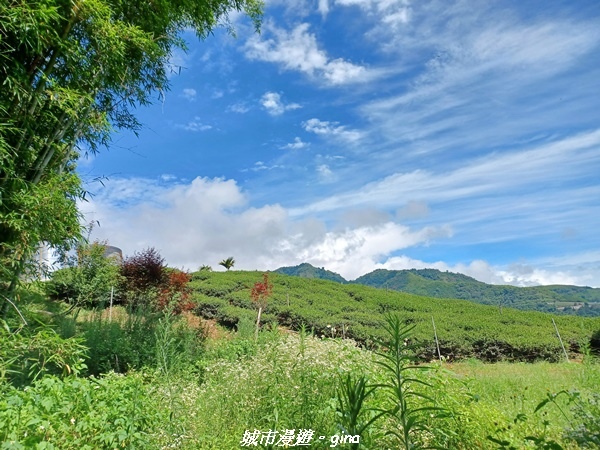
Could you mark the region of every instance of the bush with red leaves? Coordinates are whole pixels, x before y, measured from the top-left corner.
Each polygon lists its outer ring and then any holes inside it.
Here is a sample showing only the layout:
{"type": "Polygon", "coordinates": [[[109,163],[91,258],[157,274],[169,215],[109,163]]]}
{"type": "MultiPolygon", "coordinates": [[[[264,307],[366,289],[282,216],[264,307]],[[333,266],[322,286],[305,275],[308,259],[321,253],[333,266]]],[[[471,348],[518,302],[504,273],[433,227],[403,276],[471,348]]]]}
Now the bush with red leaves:
{"type": "Polygon", "coordinates": [[[164,286],[167,281],[168,277],[164,260],[155,248],[149,248],[139,253],[135,252],[133,256],[126,258],[123,262],[121,268],[121,275],[125,278],[124,282],[124,286],[127,292],[136,296],[147,294],[153,290],[159,290],[164,286]]]}
{"type": "Polygon", "coordinates": [[[191,274],[177,270],[173,270],[168,275],[168,280],[161,290],[157,300],[157,307],[161,312],[170,308],[174,314],[179,314],[185,311],[191,311],[194,307],[194,303],[190,300],[191,290],[188,283],[191,281],[191,274]]]}
{"type": "Polygon", "coordinates": [[[121,267],[121,274],[123,278],[123,289],[126,293],[126,302],[134,307],[149,306],[159,311],[163,311],[169,308],[176,314],[192,309],[193,305],[189,299],[191,291],[187,283],[192,279],[188,273],[177,270],[168,269],[164,261],[156,249],[149,248],[143,251],[125,259],[121,267]]]}

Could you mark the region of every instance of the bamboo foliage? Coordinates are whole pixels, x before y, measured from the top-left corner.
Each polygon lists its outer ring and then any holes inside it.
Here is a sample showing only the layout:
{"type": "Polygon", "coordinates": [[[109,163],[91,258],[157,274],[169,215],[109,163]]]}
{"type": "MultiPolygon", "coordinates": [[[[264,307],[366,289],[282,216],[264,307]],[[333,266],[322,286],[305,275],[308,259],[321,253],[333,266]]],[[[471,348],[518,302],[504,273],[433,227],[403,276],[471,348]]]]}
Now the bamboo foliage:
{"type": "Polygon", "coordinates": [[[193,0],[168,1],[66,0],[0,0],[0,268],[0,290],[10,297],[27,259],[42,240],[54,245],[74,243],[81,235],[76,200],[86,195],[75,172],[77,161],[83,151],[94,153],[109,143],[111,132],[119,129],[138,130],[140,126],[133,113],[136,106],[150,103],[154,94],[168,89],[167,63],[174,48],[186,48],[178,33],[184,28],[194,28],[200,37],[206,37],[218,24],[226,24],[229,11],[245,11],[258,27],[262,8],[261,0],[220,0],[208,2],[193,0]],[[46,215],[43,221],[39,220],[42,209],[46,215]]]}

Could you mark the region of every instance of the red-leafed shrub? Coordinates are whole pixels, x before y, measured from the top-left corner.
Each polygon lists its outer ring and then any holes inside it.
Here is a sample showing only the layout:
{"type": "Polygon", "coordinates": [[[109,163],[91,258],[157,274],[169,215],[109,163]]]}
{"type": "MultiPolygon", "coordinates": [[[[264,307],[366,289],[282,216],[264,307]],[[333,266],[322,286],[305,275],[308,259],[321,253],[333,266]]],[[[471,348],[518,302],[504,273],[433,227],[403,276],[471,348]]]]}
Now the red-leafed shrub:
{"type": "Polygon", "coordinates": [[[263,273],[263,282],[256,282],[253,287],[251,291],[251,298],[254,304],[255,304],[260,308],[265,308],[268,300],[272,293],[273,285],[269,279],[268,273],[263,273]]]}
{"type": "Polygon", "coordinates": [[[121,267],[121,274],[123,278],[123,287],[126,302],[133,307],[148,306],[159,311],[170,309],[176,314],[193,309],[193,305],[190,299],[191,290],[188,285],[191,280],[190,274],[177,270],[168,269],[163,259],[155,248],[149,248],[143,251],[125,259],[121,267]]]}
{"type": "Polygon", "coordinates": [[[174,270],[169,273],[167,282],[160,291],[157,301],[157,308],[162,311],[163,311],[171,307],[174,314],[179,314],[183,312],[192,310],[194,306],[193,302],[190,300],[191,290],[188,283],[190,282],[192,277],[189,273],[176,270],[174,270]]]}
{"type": "Polygon", "coordinates": [[[134,253],[134,255],[125,259],[122,264],[121,269],[121,274],[124,278],[124,287],[130,296],[146,295],[153,290],[159,290],[168,282],[168,277],[164,260],[155,248],[149,248],[139,253],[134,253]]]}

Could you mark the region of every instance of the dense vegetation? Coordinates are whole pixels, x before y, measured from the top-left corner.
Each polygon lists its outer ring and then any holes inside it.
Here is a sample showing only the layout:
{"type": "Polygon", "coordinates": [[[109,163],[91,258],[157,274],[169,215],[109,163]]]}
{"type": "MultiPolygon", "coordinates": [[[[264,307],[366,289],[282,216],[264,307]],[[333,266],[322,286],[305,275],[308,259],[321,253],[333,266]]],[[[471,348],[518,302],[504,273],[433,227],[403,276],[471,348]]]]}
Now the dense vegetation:
{"type": "Polygon", "coordinates": [[[305,263],[298,266],[277,269],[276,272],[303,277],[325,279],[345,283],[361,284],[384,289],[394,290],[429,297],[468,300],[483,304],[521,309],[591,317],[600,316],[600,289],[565,285],[522,287],[503,285],[491,285],[476,280],[466,275],[429,269],[391,270],[379,269],[348,282],[339,275],[324,269],[319,269],[305,263]]]}
{"type": "Polygon", "coordinates": [[[0,331],[0,440],[3,449],[102,449],[125,448],[236,449],[250,446],[254,435],[258,448],[278,448],[282,442],[310,442],[310,448],[424,448],[430,446],[452,449],[540,448],[567,449],[600,447],[600,430],[597,389],[600,378],[600,367],[587,355],[582,363],[497,364],[490,366],[471,360],[466,363],[411,369],[412,346],[404,346],[408,330],[401,320],[388,322],[382,337],[385,350],[379,354],[356,347],[352,340],[310,335],[305,331],[284,334],[265,326],[255,339],[253,320],[241,318],[234,333],[219,331],[207,340],[207,330],[191,315],[175,316],[119,307],[65,314],[66,305],[48,301],[42,294],[23,294],[25,320],[45,325],[12,328],[13,318],[0,331]],[[353,436],[353,441],[342,443],[343,436],[353,436]],[[390,323],[399,325],[395,335],[390,323]]]}
{"type": "MultiPolygon", "coordinates": [[[[412,339],[417,344],[417,352],[423,359],[431,360],[437,357],[432,318],[435,323],[442,356],[451,359],[475,357],[487,361],[509,360],[513,361],[560,360],[563,353],[552,322],[552,316],[542,313],[474,304],[468,301],[435,299],[354,284],[341,284],[329,281],[303,278],[272,273],[270,278],[274,285],[273,294],[264,311],[262,318],[264,323],[275,322],[296,330],[303,325],[318,335],[330,337],[349,337],[369,347],[382,335],[383,316],[388,313],[398,314],[405,320],[416,325],[412,339]]],[[[192,275],[192,298],[196,305],[196,313],[207,319],[214,319],[224,326],[233,328],[242,320],[250,320],[257,315],[250,298],[250,287],[262,275],[257,272],[235,272],[221,273],[201,271],[192,275]]],[[[578,318],[567,316],[553,317],[568,351],[579,352],[582,346],[590,345],[593,334],[600,329],[600,318],[578,318]]]]}
{"type": "Polygon", "coordinates": [[[305,278],[310,278],[328,280],[346,284],[348,282],[340,275],[334,272],[332,272],[323,268],[317,268],[307,263],[303,263],[297,266],[282,267],[275,270],[276,273],[280,273],[286,275],[297,276],[305,278]]]}

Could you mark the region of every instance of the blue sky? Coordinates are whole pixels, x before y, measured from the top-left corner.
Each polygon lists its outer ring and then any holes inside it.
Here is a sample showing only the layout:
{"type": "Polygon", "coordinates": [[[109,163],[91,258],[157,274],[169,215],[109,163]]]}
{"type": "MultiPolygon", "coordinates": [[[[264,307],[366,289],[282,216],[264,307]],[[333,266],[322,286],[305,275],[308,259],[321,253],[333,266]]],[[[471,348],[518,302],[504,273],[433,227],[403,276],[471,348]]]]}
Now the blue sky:
{"type": "Polygon", "coordinates": [[[330,269],[352,279],[377,268],[399,269],[431,267],[465,273],[486,282],[523,285],[559,283],[600,286],[600,4],[596,0],[573,2],[354,0],[267,0],[261,35],[256,35],[243,15],[230,16],[237,33],[235,38],[220,29],[202,43],[186,32],[189,52],[174,52],[170,91],[151,106],[137,110],[144,127],[137,138],[130,133],[115,133],[110,149],[80,163],[79,169],[94,199],[81,205],[87,219],[100,222],[91,235],[122,248],[127,255],[151,246],[158,249],[170,265],[194,270],[204,263],[219,269],[218,262],[233,255],[237,268],[265,270],[306,262],[330,269]],[[104,176],[104,186],[91,180],[104,176]]]}

